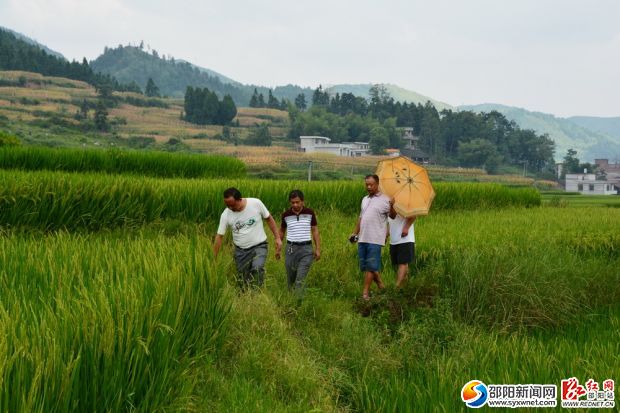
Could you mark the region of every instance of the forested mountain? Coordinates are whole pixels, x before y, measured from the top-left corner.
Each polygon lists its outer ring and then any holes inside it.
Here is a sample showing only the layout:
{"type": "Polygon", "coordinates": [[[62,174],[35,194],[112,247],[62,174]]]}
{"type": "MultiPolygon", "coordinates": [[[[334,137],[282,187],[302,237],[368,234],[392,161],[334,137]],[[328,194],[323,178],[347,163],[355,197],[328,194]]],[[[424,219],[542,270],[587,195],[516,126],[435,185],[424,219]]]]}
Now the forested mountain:
{"type": "Polygon", "coordinates": [[[534,112],[519,108],[495,104],[480,104],[482,105],[462,106],[458,108],[462,110],[470,110],[478,112],[489,112],[495,110],[501,113],[524,129],[531,129],[541,134],[547,134],[556,144],[555,159],[559,161],[563,158],[569,148],[577,150],[579,159],[592,162],[596,158],[613,158],[620,154],[620,136],[604,133],[615,131],[613,118],[607,123],[599,121],[604,118],[584,118],[560,118],[552,115],[539,112],[534,112]],[[598,131],[589,128],[597,127],[598,131]]]}
{"type": "MultiPolygon", "coordinates": [[[[115,48],[106,48],[103,54],[90,63],[93,69],[113,76],[123,82],[135,82],[144,88],[149,78],[152,78],[162,94],[173,97],[183,97],[187,86],[198,87],[205,87],[214,92],[221,98],[228,93],[238,106],[248,106],[255,89],[267,100],[270,89],[262,86],[243,84],[214,71],[194,65],[186,61],[172,58],[161,55],[153,50],[149,52],[145,51],[144,47],[128,46],[119,46],[115,48]]],[[[386,91],[397,101],[421,104],[431,101],[438,110],[453,109],[450,105],[395,85],[385,84],[386,91]]],[[[284,86],[278,86],[271,90],[274,97],[281,100],[295,101],[299,94],[304,94],[306,101],[310,102],[314,89],[288,84],[284,86]]],[[[323,89],[331,95],[349,93],[368,99],[371,84],[344,84],[328,86],[323,89]]]]}
{"type": "Polygon", "coordinates": [[[24,40],[7,30],[0,29],[0,70],[20,70],[34,72],[49,76],[63,77],[71,79],[84,81],[97,87],[105,85],[116,90],[135,90],[135,85],[129,85],[119,84],[114,77],[94,72],[85,59],[80,63],[75,60],[71,62],[48,53],[38,46],[24,40]]]}
{"type": "MultiPolygon", "coordinates": [[[[154,49],[150,53],[138,46],[120,46],[116,48],[106,48],[101,56],[90,63],[93,69],[113,76],[123,82],[135,82],[144,88],[149,78],[152,78],[162,94],[167,96],[181,98],[183,97],[188,86],[206,88],[214,92],[221,98],[229,94],[238,106],[248,106],[255,88],[266,97],[269,92],[269,88],[255,85],[244,85],[214,71],[196,66],[188,62],[159,55],[154,49]]],[[[312,89],[291,85],[273,88],[273,95],[280,99],[286,99],[292,102],[299,93],[312,94],[312,89]]]]}
{"type": "Polygon", "coordinates": [[[29,37],[5,27],[0,26],[0,30],[6,31],[12,34],[17,38],[26,42],[43,50],[48,54],[59,58],[63,60],[67,59],[60,53],[44,45],[29,37]]]}
{"type": "Polygon", "coordinates": [[[577,116],[566,118],[576,124],[582,127],[590,130],[608,135],[615,138],[620,142],[620,117],[597,117],[577,116]]]}
{"type": "MultiPolygon", "coordinates": [[[[202,72],[209,74],[211,76],[218,78],[223,83],[228,83],[237,86],[242,86],[242,84],[230,78],[210,69],[201,67],[193,64],[190,62],[181,59],[180,59],[174,61],[181,63],[186,63],[202,72]]],[[[171,56],[169,59],[172,60],[171,56]]]]}

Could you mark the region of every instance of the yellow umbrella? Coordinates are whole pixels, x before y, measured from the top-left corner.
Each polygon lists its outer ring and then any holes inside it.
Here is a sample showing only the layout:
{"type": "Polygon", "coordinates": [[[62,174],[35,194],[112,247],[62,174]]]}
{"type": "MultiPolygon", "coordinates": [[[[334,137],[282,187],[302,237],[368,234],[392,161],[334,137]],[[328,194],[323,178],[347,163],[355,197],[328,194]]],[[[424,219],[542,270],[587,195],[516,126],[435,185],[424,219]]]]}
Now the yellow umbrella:
{"type": "Polygon", "coordinates": [[[399,215],[406,217],[424,215],[428,214],[435,195],[426,169],[416,164],[408,158],[404,156],[392,158],[379,161],[376,172],[379,177],[379,187],[380,191],[390,197],[394,198],[394,208],[399,215]]]}

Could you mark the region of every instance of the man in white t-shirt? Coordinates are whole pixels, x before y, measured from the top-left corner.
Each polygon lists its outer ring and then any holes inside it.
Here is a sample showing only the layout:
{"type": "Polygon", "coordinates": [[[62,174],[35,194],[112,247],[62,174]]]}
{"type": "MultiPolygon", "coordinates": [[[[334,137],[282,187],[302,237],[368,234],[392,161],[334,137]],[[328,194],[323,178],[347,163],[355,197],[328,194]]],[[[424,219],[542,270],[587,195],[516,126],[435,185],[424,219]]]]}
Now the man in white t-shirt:
{"type": "Polygon", "coordinates": [[[395,213],[392,207],[391,215],[388,218],[390,237],[390,254],[392,265],[397,266],[397,277],[396,288],[401,288],[403,283],[407,280],[409,265],[413,260],[415,256],[415,239],[413,222],[415,221],[416,217],[405,218],[395,213]]]}
{"type": "Polygon", "coordinates": [[[232,186],[224,191],[224,202],[227,207],[221,215],[219,224],[214,244],[214,256],[217,257],[222,244],[223,237],[230,226],[232,232],[233,242],[235,246],[234,257],[238,275],[237,280],[240,287],[244,288],[249,285],[262,287],[265,272],[264,267],[268,250],[267,237],[263,227],[263,220],[267,221],[268,226],[274,235],[276,247],[276,255],[280,254],[282,244],[275,221],[265,206],[258,198],[242,198],[240,191],[232,186]]]}

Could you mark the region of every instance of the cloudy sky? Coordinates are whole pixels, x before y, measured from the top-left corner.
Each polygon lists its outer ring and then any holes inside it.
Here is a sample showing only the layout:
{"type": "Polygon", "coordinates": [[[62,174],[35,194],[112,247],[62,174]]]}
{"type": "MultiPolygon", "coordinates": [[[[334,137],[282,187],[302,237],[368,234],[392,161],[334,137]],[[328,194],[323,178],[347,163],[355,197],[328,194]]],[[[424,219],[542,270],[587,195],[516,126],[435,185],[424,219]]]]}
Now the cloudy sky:
{"type": "Polygon", "coordinates": [[[143,41],[161,54],[170,55],[219,72],[240,82],[272,86],[290,83],[313,87],[319,84],[356,83],[392,83],[454,105],[485,103],[499,103],[564,116],[580,115],[620,116],[620,0],[467,0],[402,0],[315,0],[311,2],[270,0],[254,1],[170,0],[0,0],[0,24],[27,35],[72,59],[95,59],[106,47],[143,41]]]}

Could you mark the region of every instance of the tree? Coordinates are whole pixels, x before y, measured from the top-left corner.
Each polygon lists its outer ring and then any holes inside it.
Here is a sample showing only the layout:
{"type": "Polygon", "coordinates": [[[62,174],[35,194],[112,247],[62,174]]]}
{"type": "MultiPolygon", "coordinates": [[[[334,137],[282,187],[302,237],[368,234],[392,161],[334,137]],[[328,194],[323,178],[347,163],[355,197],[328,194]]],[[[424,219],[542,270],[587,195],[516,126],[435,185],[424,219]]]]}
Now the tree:
{"type": "Polygon", "coordinates": [[[437,157],[437,149],[439,145],[439,141],[441,122],[439,115],[437,111],[430,101],[429,101],[421,108],[422,116],[420,124],[420,146],[434,157],[437,157]]]}
{"type": "Polygon", "coordinates": [[[490,173],[494,173],[501,162],[501,157],[498,153],[495,145],[486,139],[481,139],[477,138],[469,142],[461,143],[459,146],[459,158],[463,166],[472,167],[483,167],[490,173]]]}
{"type": "Polygon", "coordinates": [[[268,94],[268,99],[267,106],[268,108],[279,109],[280,107],[280,103],[277,98],[275,98],[271,90],[272,89],[269,89],[268,94]]]}
{"type": "Polygon", "coordinates": [[[319,85],[319,87],[314,91],[312,99],[312,104],[318,106],[328,106],[330,102],[328,93],[323,91],[322,86],[323,85],[319,85]]]}
{"type": "Polygon", "coordinates": [[[397,130],[396,125],[396,118],[387,118],[383,124],[383,126],[387,133],[388,141],[390,147],[398,149],[402,147],[403,143],[401,137],[401,133],[397,130]]]}
{"type": "Polygon", "coordinates": [[[112,95],[113,89],[111,84],[107,82],[102,82],[97,85],[95,89],[97,93],[100,100],[108,101],[112,99],[112,95]]]}
{"type": "Polygon", "coordinates": [[[205,88],[203,94],[201,118],[200,117],[201,124],[219,123],[218,120],[220,108],[220,103],[216,94],[212,92],[205,88]]]}
{"type": "Polygon", "coordinates": [[[209,124],[215,124],[224,125],[229,123],[233,120],[237,113],[237,109],[230,95],[226,95],[220,102],[216,94],[207,88],[197,88],[187,87],[185,95],[184,104],[185,119],[186,121],[202,125],[209,124]]]}
{"type": "Polygon", "coordinates": [[[257,102],[257,106],[255,107],[263,108],[265,107],[265,103],[264,96],[261,92],[258,96],[257,102]]]}
{"type": "Polygon", "coordinates": [[[562,174],[564,177],[566,173],[580,173],[580,160],[576,157],[577,151],[571,148],[569,148],[564,158],[564,165],[562,174]]]}
{"type": "Polygon", "coordinates": [[[225,95],[222,101],[219,105],[219,109],[218,124],[226,125],[230,123],[235,117],[237,113],[237,109],[235,103],[230,95],[225,95]]]}
{"type": "Polygon", "coordinates": [[[88,113],[90,109],[90,106],[88,102],[84,99],[81,104],[79,109],[76,113],[75,118],[77,120],[83,120],[88,119],[88,113]]]}
{"type": "Polygon", "coordinates": [[[388,133],[386,129],[380,126],[376,126],[370,130],[370,135],[369,146],[372,154],[378,155],[385,154],[385,150],[389,143],[388,137],[388,133]]]}
{"type": "MultiPolygon", "coordinates": [[[[370,101],[369,108],[370,112],[373,117],[382,121],[391,114],[391,113],[388,107],[391,98],[387,89],[384,85],[380,84],[374,84],[369,90],[370,101]]],[[[393,99],[392,102],[393,105],[393,99]]]]}
{"type": "Polygon", "coordinates": [[[258,146],[271,146],[272,142],[272,138],[266,123],[261,124],[255,127],[246,141],[247,145],[258,146]]]}
{"type": "Polygon", "coordinates": [[[222,129],[222,139],[227,142],[229,142],[231,139],[231,131],[229,126],[224,126],[222,129]]]}
{"type": "Polygon", "coordinates": [[[297,108],[302,111],[304,111],[307,107],[306,99],[304,93],[299,93],[295,99],[294,103],[297,108]]]}
{"type": "Polygon", "coordinates": [[[256,87],[250,100],[249,105],[250,107],[254,108],[258,107],[258,93],[256,87]]]}
{"type": "Polygon", "coordinates": [[[151,77],[149,77],[145,88],[145,95],[148,97],[160,97],[160,94],[159,89],[151,77]]]}
{"type": "Polygon", "coordinates": [[[105,132],[110,131],[110,125],[108,121],[108,113],[105,104],[100,100],[97,105],[94,116],[94,120],[96,128],[100,131],[105,132]]]}

